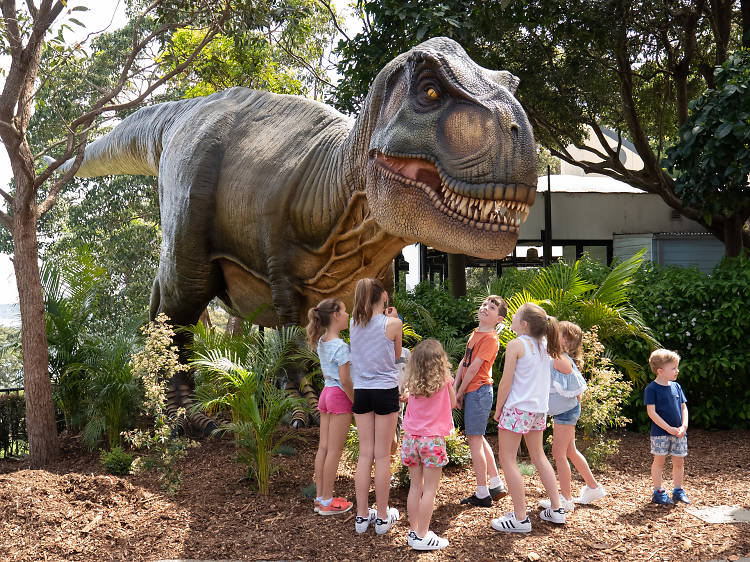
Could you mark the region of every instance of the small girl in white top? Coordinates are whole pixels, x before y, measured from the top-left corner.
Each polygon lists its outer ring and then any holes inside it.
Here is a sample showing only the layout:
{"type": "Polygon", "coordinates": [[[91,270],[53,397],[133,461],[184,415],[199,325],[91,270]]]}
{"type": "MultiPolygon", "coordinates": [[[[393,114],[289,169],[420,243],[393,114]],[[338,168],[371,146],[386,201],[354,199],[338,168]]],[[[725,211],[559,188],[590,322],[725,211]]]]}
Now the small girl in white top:
{"type": "MultiPolygon", "coordinates": [[[[553,361],[551,368],[551,380],[548,415],[553,416],[554,423],[552,453],[555,460],[560,488],[560,501],[567,514],[574,510],[574,502],[585,504],[590,503],[606,495],[604,488],[597,483],[584,456],[577,450],[575,442],[575,427],[581,413],[581,396],[587,387],[585,380],[578,369],[582,366],[581,352],[582,344],[582,331],[579,326],[570,322],[564,321],[559,323],[561,342],[564,353],[553,361]],[[571,472],[568,458],[570,459],[586,483],[578,497],[573,500],[571,489],[571,472]]],[[[550,508],[550,500],[540,500],[540,507],[550,508]]]]}
{"type": "Polygon", "coordinates": [[[498,389],[495,419],[498,423],[498,441],[499,457],[505,476],[514,507],[514,511],[491,521],[491,525],[497,531],[526,533],[531,531],[531,523],[526,511],[524,482],[515,458],[523,435],[528,451],[551,501],[551,507],[539,513],[542,519],[560,524],[565,523],[565,512],[560,503],[554,471],[543,450],[543,432],[545,428],[550,384],[550,356],[557,358],[561,353],[557,320],[548,316],[541,307],[532,303],[526,303],[519,308],[512,319],[511,329],[520,336],[507,343],[504,370],[498,389]]]}
{"type": "Polygon", "coordinates": [[[341,330],[347,329],[348,317],[345,304],[338,298],[326,298],[308,312],[308,324],[306,328],[309,348],[317,350],[324,379],[324,387],[317,402],[320,415],[319,445],[315,460],[315,474],[316,498],[314,504],[314,511],[321,515],[330,515],[347,512],[352,508],[353,504],[342,497],[333,497],[333,488],[341,455],[346,439],[352,416],[353,389],[350,374],[350,352],[348,344],[339,337],[341,330]]]}

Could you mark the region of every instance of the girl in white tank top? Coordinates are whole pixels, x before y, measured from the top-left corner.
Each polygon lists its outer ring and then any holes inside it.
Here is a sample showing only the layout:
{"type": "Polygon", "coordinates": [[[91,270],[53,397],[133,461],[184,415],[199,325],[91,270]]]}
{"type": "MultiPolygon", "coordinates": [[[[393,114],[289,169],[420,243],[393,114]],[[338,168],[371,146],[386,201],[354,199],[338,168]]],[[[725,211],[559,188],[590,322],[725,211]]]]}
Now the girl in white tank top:
{"type": "Polygon", "coordinates": [[[550,508],[540,512],[541,519],[558,524],[565,524],[565,513],[560,504],[555,473],[543,450],[543,432],[545,428],[550,381],[550,356],[557,357],[561,352],[557,320],[548,316],[541,307],[532,303],[526,303],[517,310],[512,319],[511,328],[519,336],[507,344],[504,371],[498,387],[495,419],[498,423],[498,444],[499,456],[515,511],[491,521],[493,529],[505,532],[530,532],[531,524],[526,511],[524,482],[516,461],[520,440],[524,437],[531,459],[550,498],[550,508]]]}

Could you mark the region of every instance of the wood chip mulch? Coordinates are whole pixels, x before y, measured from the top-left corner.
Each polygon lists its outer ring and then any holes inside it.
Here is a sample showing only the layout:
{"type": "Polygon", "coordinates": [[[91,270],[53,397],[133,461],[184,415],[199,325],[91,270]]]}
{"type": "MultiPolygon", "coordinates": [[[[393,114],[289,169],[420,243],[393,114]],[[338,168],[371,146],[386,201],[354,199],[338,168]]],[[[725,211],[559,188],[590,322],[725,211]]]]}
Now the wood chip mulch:
{"type": "MultiPolygon", "coordinates": [[[[537,509],[531,509],[545,493],[537,476],[526,477],[526,490],[533,528],[529,535],[505,535],[490,529],[490,519],[513,509],[508,496],[491,508],[464,508],[457,501],[473,492],[474,479],[470,468],[446,468],[437,497],[432,529],[452,543],[445,551],[418,554],[407,547],[406,489],[393,489],[390,503],[401,511],[402,519],[388,535],[354,534],[352,513],[322,518],[313,514],[311,501],[301,492],[311,481],[317,429],[301,430],[304,442],[296,442],[297,456],[277,458],[281,468],[273,477],[271,494],[262,498],[243,480],[244,468],[234,460],[235,452],[230,441],[206,440],[182,461],[182,488],[172,497],[162,492],[154,474],[120,478],[105,474],[96,455],[84,452],[73,439],[65,440],[61,459],[46,470],[29,470],[22,462],[0,459],[0,557],[3,561],[208,559],[215,560],[433,560],[439,559],[478,560],[733,560],[750,556],[750,523],[708,524],[687,513],[683,505],[670,508],[651,504],[649,436],[622,432],[619,453],[610,460],[610,469],[596,474],[609,493],[593,505],[577,507],[563,527],[540,521],[537,509]]],[[[750,509],[750,431],[712,432],[690,430],[685,486],[694,506],[734,505],[750,509]]],[[[354,498],[353,469],[342,462],[335,494],[354,498]]],[[[668,471],[664,483],[672,484],[668,471]]],[[[582,482],[574,481],[576,491],[582,482]]]]}

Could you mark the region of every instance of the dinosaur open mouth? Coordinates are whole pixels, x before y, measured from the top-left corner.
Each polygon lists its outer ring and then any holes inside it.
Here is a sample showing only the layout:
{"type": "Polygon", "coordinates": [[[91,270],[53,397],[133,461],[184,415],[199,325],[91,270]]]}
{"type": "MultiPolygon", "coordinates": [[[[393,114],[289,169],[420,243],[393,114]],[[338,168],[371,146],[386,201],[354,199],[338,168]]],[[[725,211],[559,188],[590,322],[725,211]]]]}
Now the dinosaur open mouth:
{"type": "Polygon", "coordinates": [[[427,194],[435,208],[443,214],[466,225],[482,230],[497,232],[518,232],[520,223],[527,218],[530,206],[533,202],[535,190],[528,185],[517,183],[494,183],[471,184],[449,177],[430,160],[423,158],[391,156],[376,151],[371,155],[384,176],[404,184],[419,188],[427,194]]]}

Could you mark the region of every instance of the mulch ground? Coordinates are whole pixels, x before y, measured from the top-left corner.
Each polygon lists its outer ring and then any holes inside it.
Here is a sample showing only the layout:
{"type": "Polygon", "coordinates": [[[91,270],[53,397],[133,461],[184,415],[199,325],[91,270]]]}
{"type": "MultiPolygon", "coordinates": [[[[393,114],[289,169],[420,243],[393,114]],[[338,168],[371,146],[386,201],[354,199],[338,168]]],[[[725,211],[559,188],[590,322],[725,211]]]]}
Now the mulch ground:
{"type": "MultiPolygon", "coordinates": [[[[509,496],[490,508],[464,508],[457,500],[472,493],[474,481],[470,468],[446,468],[437,498],[432,529],[452,542],[445,551],[418,554],[407,547],[406,489],[393,489],[390,503],[402,512],[402,520],[385,536],[354,534],[351,513],[323,518],[313,514],[311,501],[303,496],[302,489],[311,482],[317,429],[301,430],[307,441],[295,444],[298,455],[278,458],[281,468],[274,476],[270,495],[261,498],[242,478],[245,470],[235,460],[232,442],[208,440],[182,460],[182,484],[177,495],[163,494],[154,474],[121,478],[105,474],[96,455],[83,452],[74,440],[65,440],[61,460],[46,470],[30,470],[20,461],[0,460],[0,560],[157,560],[161,559],[312,560],[504,559],[509,560],[611,559],[620,560],[733,560],[750,556],[750,524],[707,524],[687,513],[683,506],[671,508],[650,504],[650,460],[648,435],[623,433],[619,453],[611,459],[609,469],[596,475],[609,494],[594,505],[578,507],[563,527],[540,521],[537,508],[532,511],[532,533],[525,535],[505,535],[490,529],[490,519],[512,509],[509,496]]],[[[685,487],[695,506],[736,505],[750,509],[750,432],[706,432],[690,430],[685,487]]],[[[335,493],[354,498],[352,469],[342,462],[335,493]]],[[[525,477],[528,504],[533,507],[544,494],[538,476],[525,477]]]]}

